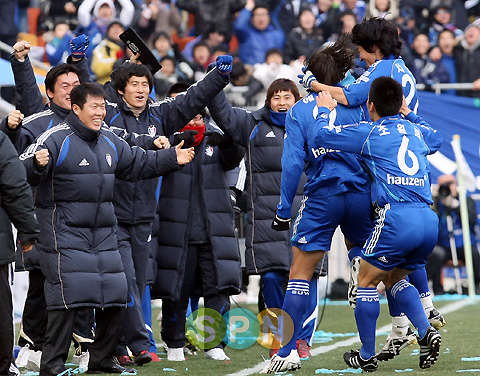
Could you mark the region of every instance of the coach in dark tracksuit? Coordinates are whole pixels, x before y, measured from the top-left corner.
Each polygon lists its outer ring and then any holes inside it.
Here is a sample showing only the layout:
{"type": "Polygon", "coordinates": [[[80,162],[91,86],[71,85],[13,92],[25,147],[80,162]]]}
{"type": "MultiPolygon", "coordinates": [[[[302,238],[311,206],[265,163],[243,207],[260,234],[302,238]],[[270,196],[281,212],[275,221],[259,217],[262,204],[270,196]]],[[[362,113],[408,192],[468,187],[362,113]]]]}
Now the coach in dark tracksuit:
{"type": "Polygon", "coordinates": [[[0,375],[8,375],[10,366],[13,361],[13,352],[14,332],[12,314],[13,314],[12,297],[10,287],[11,281],[9,277],[9,264],[15,260],[15,248],[11,224],[13,223],[18,231],[17,237],[23,248],[28,251],[38,238],[39,232],[35,216],[31,191],[26,179],[25,171],[12,144],[4,133],[0,131],[0,253],[0,371],[0,375]]]}
{"type": "MultiPolygon", "coordinates": [[[[112,74],[112,83],[107,89],[108,95],[106,123],[112,127],[125,129],[129,134],[150,134],[153,138],[162,135],[168,137],[178,131],[203,109],[210,100],[227,85],[228,79],[215,69],[203,79],[175,98],[170,98],[161,102],[147,103],[148,96],[153,86],[153,79],[149,70],[144,65],[128,64],[116,69],[112,74]]],[[[141,308],[141,300],[146,287],[152,225],[156,212],[156,201],[155,192],[159,179],[151,179],[132,183],[116,179],[115,184],[114,207],[118,222],[118,246],[123,262],[129,289],[129,303],[125,313],[125,342],[120,345],[117,351],[120,362],[128,359],[125,345],[127,345],[135,356],[136,363],[148,354],[150,345],[141,308]]]]}
{"type": "Polygon", "coordinates": [[[241,274],[239,254],[234,227],[234,212],[230,197],[230,192],[225,172],[238,166],[244,154],[243,148],[218,133],[209,133],[214,130],[210,124],[206,125],[207,134],[204,138],[205,124],[203,119],[204,111],[183,128],[186,130],[199,130],[195,142],[195,158],[191,163],[180,170],[168,174],[163,177],[159,202],[159,226],[157,260],[158,267],[156,281],[152,289],[152,296],[163,299],[162,339],[169,346],[169,351],[180,348],[183,358],[183,347],[186,342],[185,325],[188,301],[191,296],[203,296],[205,300],[205,307],[213,309],[222,315],[230,309],[229,295],[239,293],[241,274]]]}
{"type": "Polygon", "coordinates": [[[90,348],[89,372],[122,373],[125,369],[114,362],[113,357],[120,334],[120,308],[125,307],[127,299],[127,284],[120,255],[117,249],[116,229],[117,225],[112,202],[113,198],[115,177],[133,181],[156,176],[178,168],[180,163],[186,163],[193,157],[193,150],[187,150],[188,155],[176,148],[156,151],[146,151],[140,148],[130,148],[128,144],[102,125],[105,114],[104,102],[105,94],[100,85],[86,83],[76,87],[71,91],[72,111],[66,121],[44,133],[20,157],[26,167],[28,180],[33,185],[38,185],[36,199],[36,210],[42,237],[38,245],[42,270],[46,278],[45,291],[48,310],[48,324],[40,372],[41,376],[55,375],[64,371],[72,332],[73,321],[79,307],[96,307],[96,332],[95,341],[90,348]]]}

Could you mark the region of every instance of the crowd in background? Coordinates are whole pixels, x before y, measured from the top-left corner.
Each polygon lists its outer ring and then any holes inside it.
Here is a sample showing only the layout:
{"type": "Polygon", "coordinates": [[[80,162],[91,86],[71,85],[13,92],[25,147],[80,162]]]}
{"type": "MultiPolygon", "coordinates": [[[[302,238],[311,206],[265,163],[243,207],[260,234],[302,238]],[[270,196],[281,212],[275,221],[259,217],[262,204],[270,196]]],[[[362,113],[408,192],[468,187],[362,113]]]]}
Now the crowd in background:
{"type": "MultiPolygon", "coordinates": [[[[90,45],[86,55],[89,59],[91,72],[101,84],[108,81],[111,71],[129,57],[129,52],[118,36],[128,27],[134,28],[147,43],[163,66],[155,76],[155,90],[157,99],[164,98],[169,86],[177,82],[193,83],[204,76],[206,68],[219,55],[228,53],[236,57],[232,74],[232,84],[236,86],[248,86],[239,105],[259,106],[269,84],[278,77],[285,77],[295,79],[304,63],[316,49],[334,42],[342,32],[348,32],[365,17],[375,16],[384,17],[396,23],[403,45],[402,56],[418,83],[427,85],[427,89],[434,83],[473,83],[474,91],[448,92],[465,96],[480,97],[480,68],[476,62],[480,57],[480,6],[478,1],[447,0],[369,0],[256,0],[76,0],[70,1],[16,0],[16,23],[20,32],[32,32],[41,37],[36,56],[54,66],[65,60],[69,52],[69,42],[72,37],[84,33],[90,37],[90,45]],[[36,25],[36,30],[29,30],[30,25],[36,25]],[[35,14],[31,9],[40,9],[35,14]]],[[[364,66],[358,61],[360,73],[364,66]]]]}

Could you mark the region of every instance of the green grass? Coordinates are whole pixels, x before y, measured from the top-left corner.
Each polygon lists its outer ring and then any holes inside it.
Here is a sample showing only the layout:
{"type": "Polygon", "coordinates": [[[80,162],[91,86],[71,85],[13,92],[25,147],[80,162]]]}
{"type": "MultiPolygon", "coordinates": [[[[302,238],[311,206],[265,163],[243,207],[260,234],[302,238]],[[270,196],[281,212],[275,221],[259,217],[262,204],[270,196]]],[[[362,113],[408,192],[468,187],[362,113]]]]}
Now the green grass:
{"type": "MultiPolygon", "coordinates": [[[[442,343],[440,358],[435,366],[427,370],[421,370],[418,365],[418,345],[406,349],[396,358],[388,362],[380,362],[378,373],[385,375],[393,375],[403,370],[412,369],[412,374],[447,375],[455,374],[457,370],[480,369],[480,361],[462,361],[461,358],[480,357],[480,349],[476,346],[480,332],[478,328],[477,321],[480,305],[480,300],[474,300],[471,304],[451,313],[445,314],[447,325],[441,329],[442,343]]],[[[257,344],[245,350],[236,350],[226,347],[226,353],[231,358],[231,362],[219,362],[205,359],[202,352],[195,356],[190,356],[185,363],[181,362],[170,362],[165,359],[158,363],[152,363],[138,368],[138,374],[144,376],[151,376],[161,374],[196,375],[206,375],[213,376],[234,373],[256,365],[262,361],[262,356],[268,359],[268,350],[257,344]],[[167,369],[174,369],[174,372],[167,369]]],[[[328,304],[318,330],[335,333],[356,333],[356,328],[353,311],[349,306],[328,304]]],[[[346,369],[343,359],[343,353],[352,348],[359,348],[359,342],[351,346],[337,348],[325,353],[320,354],[302,362],[302,368],[294,373],[295,376],[308,375],[315,375],[317,370],[324,369],[340,371],[346,369]]],[[[381,313],[378,322],[377,328],[390,323],[386,304],[382,304],[381,313]]],[[[314,344],[313,350],[321,346],[329,346],[352,337],[332,337],[331,341],[323,343],[314,344]]],[[[377,334],[377,351],[383,346],[387,333],[377,334]]],[[[441,308],[449,305],[452,301],[436,301],[435,305],[441,312],[441,308]]],[[[154,323],[155,338],[158,336],[158,324],[154,323]]],[[[255,314],[255,308],[249,307],[255,314]]],[[[165,353],[159,356],[165,358],[165,353]]],[[[158,311],[153,314],[154,319],[158,311]]]]}
{"type": "MultiPolygon", "coordinates": [[[[478,299],[469,300],[470,304],[444,315],[447,321],[447,325],[441,329],[442,339],[442,345],[439,359],[436,365],[427,370],[421,370],[418,365],[418,346],[404,349],[400,355],[391,361],[379,363],[377,374],[388,375],[395,375],[399,372],[409,372],[416,375],[449,375],[456,374],[457,370],[480,369],[480,361],[462,361],[462,358],[480,357],[479,339],[478,318],[480,310],[480,300],[478,299]]],[[[237,350],[227,347],[226,352],[232,362],[222,362],[205,359],[203,351],[195,356],[189,356],[186,362],[170,362],[166,360],[166,354],[161,352],[163,348],[159,345],[159,355],[163,361],[145,365],[137,368],[138,375],[142,376],[175,375],[204,375],[213,376],[230,374],[255,366],[262,361],[262,356],[268,359],[268,350],[257,344],[245,350],[237,350]]],[[[339,347],[320,354],[302,362],[302,368],[291,374],[295,376],[308,375],[315,375],[321,369],[331,370],[335,374],[339,375],[341,370],[347,370],[343,360],[343,353],[352,348],[359,348],[359,342],[349,346],[339,347]]],[[[323,318],[318,328],[320,331],[342,334],[349,333],[356,333],[356,328],[353,311],[348,305],[327,304],[323,318]]],[[[322,347],[331,346],[336,343],[347,340],[350,336],[339,337],[325,336],[324,341],[331,339],[327,342],[315,343],[312,350],[322,347]]],[[[381,307],[381,314],[378,321],[377,328],[391,323],[387,307],[383,300],[381,307]]],[[[156,318],[160,309],[154,309],[153,316],[154,321],[153,328],[155,339],[159,342],[159,327],[156,318]]],[[[446,310],[455,301],[435,301],[436,306],[442,313],[442,307],[446,310]]],[[[377,351],[383,346],[387,332],[377,334],[377,351]]],[[[252,306],[247,306],[256,314],[256,308],[252,306]]],[[[465,374],[472,374],[477,373],[473,371],[465,374]]]]}

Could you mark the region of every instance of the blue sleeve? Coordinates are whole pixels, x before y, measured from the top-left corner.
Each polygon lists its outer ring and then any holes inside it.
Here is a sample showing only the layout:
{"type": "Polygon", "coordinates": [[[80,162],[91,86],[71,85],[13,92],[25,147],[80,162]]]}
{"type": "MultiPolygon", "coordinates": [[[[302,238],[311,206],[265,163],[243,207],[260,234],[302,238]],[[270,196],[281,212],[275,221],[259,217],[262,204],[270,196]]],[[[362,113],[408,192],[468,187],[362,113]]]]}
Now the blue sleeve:
{"type": "Polygon", "coordinates": [[[348,102],[348,106],[358,106],[366,102],[367,102],[369,92],[371,84],[375,78],[379,76],[374,73],[375,66],[371,66],[368,70],[361,75],[355,82],[344,87],[343,90],[348,102]]]}
{"type": "Polygon", "coordinates": [[[244,8],[244,9],[240,11],[238,16],[233,25],[235,34],[239,41],[240,42],[245,41],[248,35],[249,29],[249,24],[252,12],[249,10],[244,8]]]}
{"type": "Polygon", "coordinates": [[[414,113],[415,112],[411,112],[404,118],[417,125],[422,133],[424,140],[426,144],[429,149],[429,154],[435,153],[441,146],[443,140],[439,133],[435,130],[426,122],[419,116],[414,113]]]}
{"type": "Polygon", "coordinates": [[[304,161],[306,157],[304,149],[304,138],[301,132],[299,123],[290,110],[287,115],[285,124],[286,134],[282,158],[282,168],[280,202],[277,207],[277,215],[283,218],[291,218],[292,215],[291,210],[293,201],[295,197],[298,185],[304,169],[304,161]]]}
{"type": "Polygon", "coordinates": [[[329,125],[329,120],[330,110],[325,107],[319,107],[318,114],[315,122],[315,126],[312,129],[313,134],[310,134],[309,139],[314,141],[315,147],[319,147],[322,146],[328,148],[336,149],[357,154],[361,154],[366,141],[372,129],[367,122],[348,125],[343,125],[339,126],[329,125]]]}

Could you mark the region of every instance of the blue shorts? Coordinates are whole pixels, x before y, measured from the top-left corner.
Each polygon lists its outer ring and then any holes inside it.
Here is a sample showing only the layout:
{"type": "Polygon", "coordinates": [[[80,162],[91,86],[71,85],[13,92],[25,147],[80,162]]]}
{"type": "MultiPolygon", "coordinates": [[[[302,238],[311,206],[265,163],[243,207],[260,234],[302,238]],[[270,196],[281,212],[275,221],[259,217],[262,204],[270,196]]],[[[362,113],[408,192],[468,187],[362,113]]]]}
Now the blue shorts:
{"type": "Polygon", "coordinates": [[[373,225],[370,192],[358,193],[345,192],[341,194],[315,199],[310,197],[304,196],[300,209],[294,223],[292,233],[291,244],[304,251],[316,251],[321,250],[326,251],[330,250],[332,238],[335,230],[339,225],[346,239],[350,242],[363,245],[372,231],[373,225]]]}
{"type": "Polygon", "coordinates": [[[438,235],[438,216],[426,203],[392,203],[386,205],[378,210],[378,218],[375,222],[375,226],[362,251],[362,258],[372,265],[380,269],[388,271],[397,268],[413,271],[426,265],[427,258],[432,251],[436,243],[438,235]]]}

